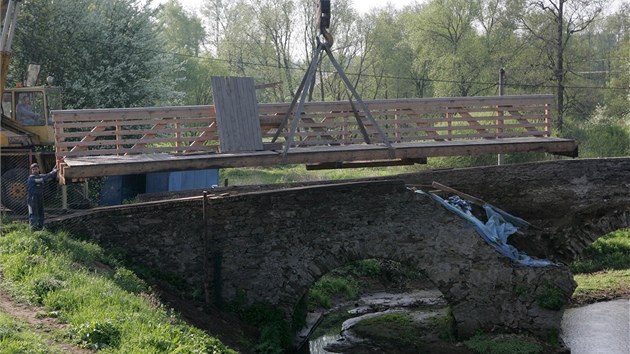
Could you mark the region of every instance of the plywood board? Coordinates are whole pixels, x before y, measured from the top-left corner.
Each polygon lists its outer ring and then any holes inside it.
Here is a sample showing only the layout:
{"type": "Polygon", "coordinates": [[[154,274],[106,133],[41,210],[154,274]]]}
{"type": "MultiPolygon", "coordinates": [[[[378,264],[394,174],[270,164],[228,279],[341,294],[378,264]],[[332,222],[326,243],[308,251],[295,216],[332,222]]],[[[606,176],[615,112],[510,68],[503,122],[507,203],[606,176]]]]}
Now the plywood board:
{"type": "Polygon", "coordinates": [[[231,77],[211,77],[216,113],[216,117],[219,134],[221,152],[252,151],[258,151],[263,150],[262,138],[255,87],[253,78],[231,77]]]}

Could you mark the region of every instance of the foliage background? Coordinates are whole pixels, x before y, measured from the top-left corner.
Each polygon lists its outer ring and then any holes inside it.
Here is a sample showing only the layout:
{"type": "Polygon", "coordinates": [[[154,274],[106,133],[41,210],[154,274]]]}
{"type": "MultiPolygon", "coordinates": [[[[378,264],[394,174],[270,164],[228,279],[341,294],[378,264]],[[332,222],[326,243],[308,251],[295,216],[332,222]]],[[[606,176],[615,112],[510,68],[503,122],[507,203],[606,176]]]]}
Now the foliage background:
{"type": "MultiPolygon", "coordinates": [[[[499,95],[499,72],[505,70],[505,95],[553,93],[558,101],[554,108],[555,135],[579,140],[583,157],[624,156],[628,153],[628,126],[630,119],[630,4],[623,2],[618,8],[610,9],[611,0],[431,0],[419,1],[400,10],[387,5],[359,14],[348,0],[334,0],[332,4],[331,32],[335,39],[332,52],[364,99],[499,95]]],[[[64,90],[64,108],[98,108],[212,104],[211,76],[252,76],[257,84],[275,84],[258,91],[258,102],[289,101],[294,95],[316,49],[313,0],[205,0],[200,10],[194,13],[184,8],[180,0],[170,0],[158,5],[149,0],[57,0],[53,1],[23,0],[13,47],[14,53],[8,84],[20,82],[29,63],[42,64],[42,78],[51,75],[64,90]]],[[[347,100],[348,91],[329,61],[323,59],[309,100],[347,100]]]]}

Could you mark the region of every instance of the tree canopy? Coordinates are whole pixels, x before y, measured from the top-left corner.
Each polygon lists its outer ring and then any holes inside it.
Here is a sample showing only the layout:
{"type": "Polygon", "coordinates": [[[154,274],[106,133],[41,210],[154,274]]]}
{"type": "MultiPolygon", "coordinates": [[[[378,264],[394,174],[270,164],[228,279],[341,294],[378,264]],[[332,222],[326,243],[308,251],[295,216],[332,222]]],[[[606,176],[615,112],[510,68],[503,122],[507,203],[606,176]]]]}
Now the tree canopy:
{"type": "Polygon", "coordinates": [[[14,41],[14,59],[12,66],[12,73],[23,73],[29,63],[41,64],[44,75],[53,75],[64,90],[64,107],[69,108],[89,108],[145,106],[171,102],[176,103],[179,96],[174,89],[175,83],[169,73],[179,70],[179,64],[172,55],[165,51],[165,41],[156,24],[155,10],[138,0],[56,0],[52,2],[45,1],[25,0],[22,4],[14,41]]]}
{"type": "MultiPolygon", "coordinates": [[[[564,119],[573,124],[587,121],[597,112],[612,116],[619,122],[629,121],[630,5],[624,4],[610,12],[608,0],[473,0],[424,0],[400,10],[385,6],[366,13],[358,13],[347,0],[333,0],[330,31],[334,37],[333,54],[360,94],[367,99],[448,96],[495,95],[499,93],[499,73],[505,69],[505,94],[554,93],[558,101],[556,114],[560,130],[564,119]]],[[[56,0],[52,2],[24,0],[14,45],[15,53],[11,71],[16,82],[29,62],[42,64],[44,75],[53,75],[64,89],[66,108],[121,107],[179,104],[211,104],[210,77],[216,75],[250,76],[267,88],[258,90],[259,102],[291,101],[310,62],[317,44],[313,0],[205,0],[200,11],[194,13],[183,8],[179,0],[169,0],[157,6],[149,0],[56,0]]],[[[315,100],[346,100],[348,92],[335,69],[323,58],[309,99],[315,100]]]]}

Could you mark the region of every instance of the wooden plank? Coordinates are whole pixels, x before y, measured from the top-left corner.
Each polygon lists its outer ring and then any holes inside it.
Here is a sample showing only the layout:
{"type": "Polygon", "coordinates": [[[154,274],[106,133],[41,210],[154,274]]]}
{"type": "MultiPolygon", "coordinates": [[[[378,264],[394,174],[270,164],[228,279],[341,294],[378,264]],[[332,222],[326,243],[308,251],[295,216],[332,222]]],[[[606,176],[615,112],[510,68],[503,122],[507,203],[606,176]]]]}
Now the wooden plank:
{"type": "MultiPolygon", "coordinates": [[[[108,137],[122,135],[126,136],[150,134],[154,133],[161,134],[192,133],[205,133],[218,136],[218,129],[217,131],[214,121],[210,126],[194,127],[166,128],[157,130],[149,129],[124,130],[120,131],[110,130],[103,130],[105,127],[99,127],[99,129],[88,132],[84,131],[80,132],[67,132],[59,133],[58,136],[65,139],[71,138],[92,137],[108,137]]],[[[77,140],[75,143],[79,143],[77,140]]]]}
{"type": "Polygon", "coordinates": [[[111,119],[123,120],[134,119],[143,119],[151,117],[215,117],[215,110],[213,106],[171,106],[169,107],[118,108],[114,109],[96,109],[74,110],[55,110],[51,111],[54,123],[81,121],[97,121],[111,119]]]}
{"type": "Polygon", "coordinates": [[[95,127],[102,127],[106,128],[113,127],[124,127],[147,126],[152,126],[164,122],[168,124],[173,124],[177,123],[181,124],[190,125],[200,124],[207,125],[214,121],[214,118],[209,117],[205,118],[193,118],[164,117],[157,119],[127,120],[116,121],[111,119],[92,122],[78,121],[67,123],[69,122],[61,123],[56,123],[56,126],[63,129],[89,129],[95,127]]]}
{"type": "Polygon", "coordinates": [[[306,170],[320,170],[333,169],[356,168],[388,167],[391,166],[407,166],[417,164],[427,164],[427,158],[419,158],[417,159],[398,159],[388,160],[366,161],[351,161],[353,162],[346,161],[331,163],[306,164],[306,170]]]}
{"type": "Polygon", "coordinates": [[[216,112],[217,125],[219,130],[221,152],[247,151],[254,151],[263,150],[262,139],[262,134],[259,121],[258,104],[256,100],[256,92],[253,78],[223,77],[212,77],[211,79],[216,112]]]}
{"type": "MultiPolygon", "coordinates": [[[[511,95],[509,96],[493,96],[471,97],[445,98],[427,98],[384,100],[370,100],[364,101],[366,105],[371,111],[382,110],[389,110],[396,107],[407,108],[440,107],[455,107],[476,105],[479,106],[494,106],[509,105],[515,102],[524,105],[534,104],[541,105],[553,104],[554,95],[511,95]]],[[[331,102],[306,102],[304,108],[304,112],[321,111],[352,111],[348,101],[333,101],[331,102]]],[[[279,110],[284,109],[285,113],[288,108],[289,104],[275,103],[270,104],[260,104],[260,112],[279,110]]]]}
{"type": "Polygon", "coordinates": [[[194,135],[189,137],[184,137],[176,138],[178,137],[164,138],[149,138],[127,139],[98,140],[96,141],[84,142],[79,146],[77,146],[76,142],[66,142],[60,143],[60,146],[65,147],[74,147],[78,148],[71,151],[76,151],[82,149],[84,150],[89,147],[102,147],[113,145],[133,145],[132,149],[140,150],[144,151],[144,147],[148,144],[164,144],[181,142],[179,143],[189,143],[202,141],[203,142],[209,141],[194,135]]]}
{"type": "Polygon", "coordinates": [[[202,145],[193,147],[189,146],[178,147],[176,146],[165,147],[147,148],[142,150],[120,147],[122,148],[79,151],[62,151],[57,153],[57,156],[64,157],[89,157],[115,155],[127,154],[148,155],[159,153],[169,153],[189,151],[217,152],[219,149],[219,145],[202,145]]]}
{"type": "Polygon", "coordinates": [[[480,206],[485,206],[487,203],[481,199],[475,197],[465,193],[456,190],[447,186],[446,186],[434,181],[433,183],[432,181],[432,187],[440,190],[443,191],[455,194],[462,198],[466,200],[468,200],[480,206]]]}

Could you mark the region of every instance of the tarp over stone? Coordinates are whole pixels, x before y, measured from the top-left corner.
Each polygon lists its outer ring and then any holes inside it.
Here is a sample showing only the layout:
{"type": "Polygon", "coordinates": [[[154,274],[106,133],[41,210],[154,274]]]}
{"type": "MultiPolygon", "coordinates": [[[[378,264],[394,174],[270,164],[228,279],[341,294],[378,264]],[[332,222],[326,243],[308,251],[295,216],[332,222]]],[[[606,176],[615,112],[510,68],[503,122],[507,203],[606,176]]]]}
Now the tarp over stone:
{"type": "Polygon", "coordinates": [[[457,196],[454,196],[444,199],[437,195],[432,193],[426,193],[420,190],[414,192],[427,195],[439,203],[447,209],[459,216],[468,222],[486,242],[503,255],[513,260],[516,265],[523,266],[537,267],[554,266],[564,266],[560,263],[555,263],[547,259],[536,259],[529,256],[526,253],[518,251],[515,247],[507,243],[509,236],[517,232],[519,228],[526,228],[530,226],[528,222],[520,218],[514,216],[498,208],[486,203],[482,206],[486,213],[487,219],[485,223],[480,220],[471,213],[472,209],[468,201],[464,200],[457,196]]]}

